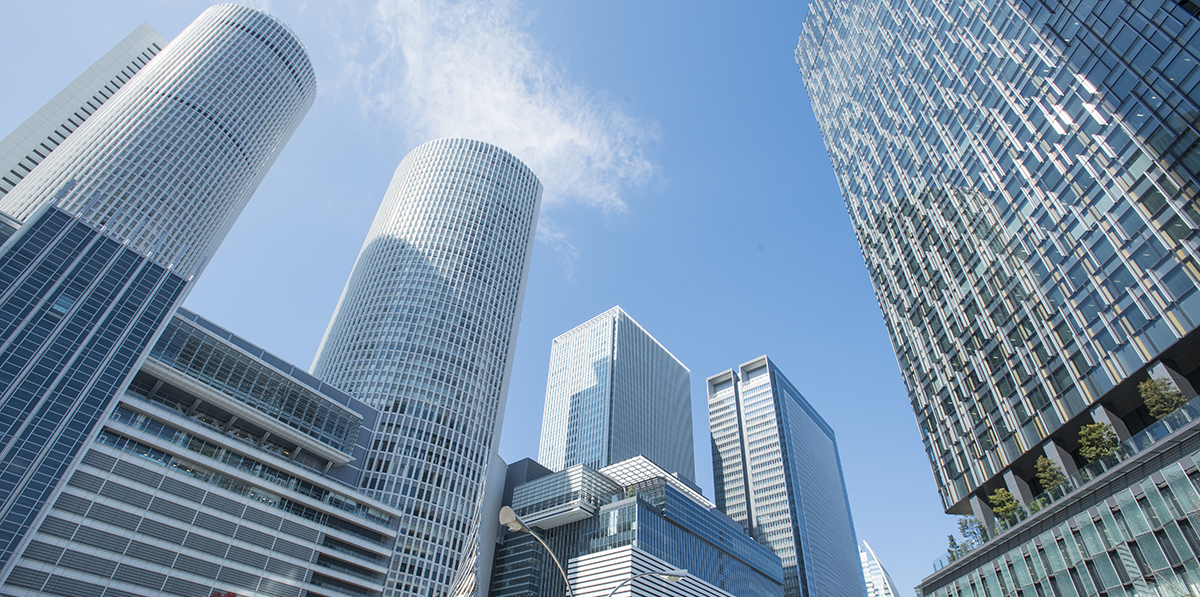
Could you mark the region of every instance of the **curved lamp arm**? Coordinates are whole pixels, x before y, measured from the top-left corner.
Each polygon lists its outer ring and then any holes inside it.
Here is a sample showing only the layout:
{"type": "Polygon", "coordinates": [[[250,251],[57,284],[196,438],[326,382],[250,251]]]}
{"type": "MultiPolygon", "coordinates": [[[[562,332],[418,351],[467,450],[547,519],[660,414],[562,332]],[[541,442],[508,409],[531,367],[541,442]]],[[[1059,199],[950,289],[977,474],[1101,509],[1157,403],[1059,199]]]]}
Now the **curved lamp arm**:
{"type": "Polygon", "coordinates": [[[615,587],[610,592],[607,597],[613,597],[620,588],[637,578],[647,576],[659,576],[664,578],[671,583],[677,583],[689,574],[686,569],[676,569],[674,570],[655,572],[646,572],[633,575],[623,581],[615,587]]]}
{"type": "Polygon", "coordinates": [[[570,582],[564,569],[556,556],[544,540],[521,520],[509,506],[503,506],[500,511],[499,518],[500,524],[515,532],[524,532],[529,534],[535,538],[546,550],[558,568],[567,587],[569,597],[574,597],[573,591],[570,582]]]}

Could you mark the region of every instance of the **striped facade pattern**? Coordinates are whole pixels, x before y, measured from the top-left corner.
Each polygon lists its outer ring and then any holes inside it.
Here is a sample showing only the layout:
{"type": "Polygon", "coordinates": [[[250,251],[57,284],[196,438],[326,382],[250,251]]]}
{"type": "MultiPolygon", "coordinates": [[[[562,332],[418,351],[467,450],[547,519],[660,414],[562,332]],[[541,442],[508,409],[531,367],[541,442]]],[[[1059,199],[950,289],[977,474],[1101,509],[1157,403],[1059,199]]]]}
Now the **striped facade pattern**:
{"type": "Polygon", "coordinates": [[[486,143],[463,139],[441,139],[416,147],[399,165],[335,311],[312,367],[312,374],[382,412],[359,486],[371,495],[404,511],[389,590],[397,594],[443,595],[458,581],[470,593],[476,582],[476,537],[489,460],[498,442],[542,190],[534,173],[508,152],[486,143]]]}

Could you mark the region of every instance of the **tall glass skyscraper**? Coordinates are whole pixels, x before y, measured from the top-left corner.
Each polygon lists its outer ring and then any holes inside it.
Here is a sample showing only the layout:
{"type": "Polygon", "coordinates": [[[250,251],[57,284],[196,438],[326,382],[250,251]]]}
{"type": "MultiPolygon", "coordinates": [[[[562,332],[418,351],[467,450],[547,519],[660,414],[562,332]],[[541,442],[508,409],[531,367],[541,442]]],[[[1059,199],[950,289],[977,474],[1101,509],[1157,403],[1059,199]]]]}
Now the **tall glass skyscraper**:
{"type": "Polygon", "coordinates": [[[598,469],[637,456],[644,456],[666,470],[690,480],[695,479],[690,390],[690,371],[620,307],[613,308],[553,339],[538,459],[541,464],[557,472],[579,463],[598,469]]]}
{"type": "Polygon", "coordinates": [[[785,597],[864,597],[865,589],[852,518],[834,432],[766,355],[707,379],[716,506],[743,527],[746,532],[782,558],[785,597]]]}
{"type": "Polygon", "coordinates": [[[1197,573],[1196,550],[1183,542],[1187,507],[1172,509],[1173,496],[1195,491],[1167,479],[1193,468],[1196,436],[1188,410],[1155,423],[1136,386],[1149,377],[1164,379],[1190,399],[1200,378],[1197,246],[1199,240],[1200,110],[1200,5],[1190,0],[1051,2],[1020,0],[954,2],[943,0],[814,0],[795,52],[884,316],[946,512],[974,515],[988,526],[985,536],[1001,539],[939,571],[920,590],[949,595],[1000,577],[994,594],[1139,594],[1152,584],[1181,582],[1197,573]],[[1125,444],[1106,461],[1087,463],[1080,453],[1082,426],[1107,422],[1125,444]],[[1011,520],[994,527],[987,497],[1003,487],[1032,515],[1008,531],[1011,520]],[[1065,481],[1044,486],[1035,476],[1039,456],[1057,464],[1065,481]]]}
{"type": "Polygon", "coordinates": [[[1194,379],[1197,362],[1176,355],[1200,320],[1194,232],[1200,225],[1196,122],[1196,21],[1193,2],[1092,2],[1052,10],[1038,2],[1000,2],[970,6],[938,1],[873,3],[814,1],[796,53],[876,290],[947,511],[966,513],[968,499],[996,486],[1009,470],[1030,481],[1033,456],[1046,452],[1058,461],[1078,446],[1072,438],[1082,421],[1121,419],[1125,437],[1146,425],[1132,384],[1152,369],[1194,379]]]}
{"type": "Polygon", "coordinates": [[[0,210],[21,226],[0,248],[0,530],[0,569],[6,568],[13,553],[107,404],[126,382],[176,305],[182,300],[315,98],[315,77],[302,45],[285,25],[257,10],[224,4],[207,10],[0,200],[0,210]]]}
{"type": "Polygon", "coordinates": [[[370,494],[403,510],[401,539],[397,543],[389,585],[391,594],[444,595],[455,584],[464,592],[474,591],[476,539],[488,463],[498,444],[542,190],[534,173],[512,155],[487,143],[463,139],[443,139],[424,144],[410,152],[398,166],[313,363],[312,374],[382,411],[360,485],[370,494]]]}

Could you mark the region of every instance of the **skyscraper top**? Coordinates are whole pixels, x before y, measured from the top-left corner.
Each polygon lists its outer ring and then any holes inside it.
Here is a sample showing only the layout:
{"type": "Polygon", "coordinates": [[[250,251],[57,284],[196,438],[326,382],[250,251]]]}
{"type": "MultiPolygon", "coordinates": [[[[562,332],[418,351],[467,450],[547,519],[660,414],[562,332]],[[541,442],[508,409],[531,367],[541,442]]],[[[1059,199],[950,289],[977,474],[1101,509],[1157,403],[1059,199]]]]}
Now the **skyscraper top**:
{"type": "Polygon", "coordinates": [[[553,342],[557,343],[562,340],[569,338],[576,334],[584,333],[599,320],[607,320],[619,316],[626,318],[633,325],[658,346],[672,359],[681,367],[690,373],[690,369],[676,357],[650,333],[627,313],[622,307],[616,305],[606,311],[554,338],[553,342]]]}
{"type": "Polygon", "coordinates": [[[149,24],[144,22],[40,108],[37,112],[0,141],[0,198],[8,192],[42,161],[101,106],[105,103],[156,55],[168,44],[149,24]]]}
{"type": "Polygon", "coordinates": [[[303,45],[282,22],[259,10],[232,5],[212,6],[91,116],[14,189],[0,199],[0,210],[24,222],[42,206],[53,203],[120,240],[128,240],[132,248],[188,278],[204,267],[316,97],[315,74],[303,45]],[[102,144],[94,136],[104,131],[102,144]]]}
{"type": "Polygon", "coordinates": [[[694,479],[694,458],[691,423],[690,372],[676,357],[619,307],[614,307],[553,339],[538,459],[541,464],[557,471],[576,464],[599,468],[637,456],[644,456],[662,468],[690,480],[694,479]]]}

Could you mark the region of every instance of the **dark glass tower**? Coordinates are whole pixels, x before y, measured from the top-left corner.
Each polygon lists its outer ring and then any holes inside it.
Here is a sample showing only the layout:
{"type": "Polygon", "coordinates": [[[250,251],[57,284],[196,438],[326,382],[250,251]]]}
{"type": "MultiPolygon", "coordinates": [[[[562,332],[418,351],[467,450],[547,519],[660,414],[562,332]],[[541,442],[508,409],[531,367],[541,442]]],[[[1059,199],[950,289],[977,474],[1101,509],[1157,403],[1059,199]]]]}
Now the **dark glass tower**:
{"type": "Polygon", "coordinates": [[[1150,375],[1168,378],[1189,398],[1200,361],[1192,356],[1200,314],[1196,261],[1200,151],[1196,123],[1200,100],[1196,3],[1175,1],[1048,3],[1033,0],[983,3],[819,0],[812,4],[796,54],[876,290],[946,511],[989,518],[984,495],[1004,486],[1024,500],[1042,488],[1031,485],[1036,457],[1046,455],[1069,474],[1080,465],[1078,431],[1084,423],[1111,422],[1122,440],[1153,422],[1133,386],[1150,375]]]}
{"type": "Polygon", "coordinates": [[[315,98],[315,79],[304,48],[286,26],[258,10],[226,5],[209,8],[0,200],[0,210],[20,227],[0,248],[0,577],[7,573],[9,560],[108,402],[123,387],[173,309],[182,300],[315,98]]]}
{"type": "Polygon", "coordinates": [[[973,594],[1049,597],[1196,593],[1200,586],[1200,544],[1190,518],[1197,509],[1200,401],[1153,416],[1137,385],[1153,376],[1192,400],[1200,377],[1200,271],[1197,267],[1200,187],[1200,68],[1200,5],[1191,0],[1092,0],[1082,1],[814,0],[795,53],[881,307],[946,512],[972,515],[984,524],[982,538],[947,554],[917,592],[945,597],[973,594]],[[1121,443],[1105,455],[1081,450],[1084,425],[1109,424],[1121,443]],[[1017,499],[1011,513],[994,521],[990,498],[1003,488],[1017,499]],[[1061,476],[1035,474],[1056,464],[1061,476]]]}

